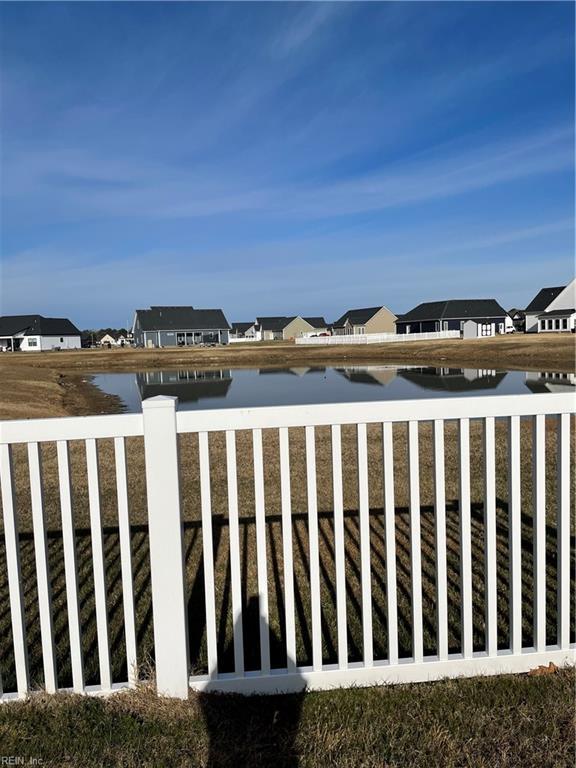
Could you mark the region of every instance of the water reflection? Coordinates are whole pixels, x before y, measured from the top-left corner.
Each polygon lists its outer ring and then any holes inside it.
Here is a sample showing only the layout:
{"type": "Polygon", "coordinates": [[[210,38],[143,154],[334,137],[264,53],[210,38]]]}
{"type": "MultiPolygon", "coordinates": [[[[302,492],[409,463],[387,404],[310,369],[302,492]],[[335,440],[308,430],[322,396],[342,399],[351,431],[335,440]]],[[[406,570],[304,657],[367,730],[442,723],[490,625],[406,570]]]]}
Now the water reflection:
{"type": "Polygon", "coordinates": [[[232,370],[203,370],[153,371],[136,374],[136,382],[142,399],[164,394],[170,394],[178,397],[180,402],[195,402],[207,398],[225,398],[232,381],[232,370]]]}
{"type": "Polygon", "coordinates": [[[560,393],[573,391],[576,384],[576,374],[572,373],[546,372],[526,372],[526,386],[534,393],[551,393],[555,392],[560,393]]]}
{"type": "Polygon", "coordinates": [[[481,394],[520,394],[575,391],[576,381],[575,374],[551,372],[532,372],[428,366],[353,365],[336,367],[308,366],[268,369],[237,369],[154,371],[131,374],[110,374],[94,376],[94,381],[102,389],[121,398],[128,411],[140,412],[142,399],[163,394],[177,396],[183,408],[249,407],[342,402],[459,396],[471,396],[481,394]]]}

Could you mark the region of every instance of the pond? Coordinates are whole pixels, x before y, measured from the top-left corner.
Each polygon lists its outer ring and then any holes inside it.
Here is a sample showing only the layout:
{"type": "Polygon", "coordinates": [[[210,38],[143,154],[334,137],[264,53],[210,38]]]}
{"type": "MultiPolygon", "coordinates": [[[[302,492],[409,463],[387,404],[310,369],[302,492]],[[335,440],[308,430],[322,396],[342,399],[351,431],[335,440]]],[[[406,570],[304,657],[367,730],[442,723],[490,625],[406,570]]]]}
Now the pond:
{"type": "Polygon", "coordinates": [[[301,367],[266,369],[240,369],[153,371],[137,373],[96,374],[92,379],[103,392],[119,396],[128,412],[140,412],[142,399],[158,395],[177,395],[182,409],[227,408],[428,398],[457,396],[533,394],[552,392],[576,392],[576,378],[574,374],[550,372],[533,372],[480,369],[377,365],[336,367],[301,367]]]}

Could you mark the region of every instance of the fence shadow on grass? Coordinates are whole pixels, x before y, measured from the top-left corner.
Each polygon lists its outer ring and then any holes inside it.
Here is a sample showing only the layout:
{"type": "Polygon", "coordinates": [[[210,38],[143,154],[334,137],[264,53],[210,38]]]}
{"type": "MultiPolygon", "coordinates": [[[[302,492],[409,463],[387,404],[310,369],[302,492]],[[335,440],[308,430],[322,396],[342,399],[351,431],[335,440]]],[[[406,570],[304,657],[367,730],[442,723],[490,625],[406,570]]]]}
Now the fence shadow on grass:
{"type": "MultiPolygon", "coordinates": [[[[201,521],[184,522],[185,565],[188,590],[189,650],[193,672],[206,672],[204,569],[201,521]]],[[[271,667],[286,667],[285,609],[281,515],[269,515],[266,519],[271,667]]],[[[217,598],[217,636],[219,668],[227,673],[234,670],[228,519],[217,514],[213,518],[213,544],[217,598]]],[[[297,658],[298,666],[310,665],[312,654],[307,512],[295,511],[292,517],[297,658]]],[[[114,682],[126,680],[124,616],[118,528],[106,527],[103,532],[106,567],[110,655],[114,682]]],[[[91,538],[89,529],[76,529],[79,596],[86,683],[99,683],[99,678],[91,538]]],[[[259,616],[254,597],[257,592],[254,516],[242,516],[239,521],[241,550],[243,625],[246,670],[258,669],[259,616]]],[[[335,568],[333,512],[319,512],[319,534],[323,663],[335,662],[337,657],[335,568]]],[[[153,659],[152,613],[147,525],[133,525],[130,531],[138,650],[139,659],[153,659]]],[[[362,659],[362,630],[359,517],[357,511],[345,511],[346,600],[349,662],[362,659]]],[[[71,683],[67,608],[61,531],[49,531],[48,542],[54,631],[59,686],[65,687],[71,683]]],[[[388,655],[384,514],[381,509],[371,509],[370,522],[374,648],[377,659],[388,655]]],[[[31,679],[36,688],[43,686],[43,676],[33,536],[29,533],[20,534],[20,550],[31,679]]],[[[398,622],[400,656],[411,656],[411,593],[409,512],[406,508],[396,508],[398,622]]],[[[460,536],[458,502],[447,503],[447,552],[449,651],[460,651],[460,536]]],[[[421,507],[423,608],[425,653],[436,652],[434,508],[421,507]]],[[[506,502],[497,500],[498,643],[502,649],[509,643],[509,576],[508,519],[506,502]]],[[[472,505],[474,641],[476,651],[484,648],[484,526],[482,505],[472,505]]],[[[4,542],[0,536],[0,664],[5,691],[15,689],[14,661],[4,542]]],[[[523,617],[524,646],[531,645],[533,630],[533,529],[531,512],[523,510],[521,524],[523,617]]],[[[547,643],[555,643],[557,595],[556,526],[546,525],[547,572],[546,583],[547,614],[547,643]]],[[[570,539],[573,559],[574,536],[570,539]]]]}
{"type": "MultiPolygon", "coordinates": [[[[301,678],[292,683],[297,692],[288,694],[250,695],[211,693],[203,693],[198,696],[203,713],[209,738],[209,752],[207,768],[228,768],[275,765],[284,768],[296,768],[298,761],[296,742],[304,694],[305,681],[301,678]]],[[[246,666],[253,665],[259,654],[259,643],[252,641],[245,648],[246,666]]],[[[259,618],[259,607],[257,598],[251,597],[244,612],[245,617],[255,619],[259,618]]],[[[270,630],[271,647],[281,642],[274,631],[270,630]]],[[[234,653],[229,643],[225,654],[234,653]]]]}

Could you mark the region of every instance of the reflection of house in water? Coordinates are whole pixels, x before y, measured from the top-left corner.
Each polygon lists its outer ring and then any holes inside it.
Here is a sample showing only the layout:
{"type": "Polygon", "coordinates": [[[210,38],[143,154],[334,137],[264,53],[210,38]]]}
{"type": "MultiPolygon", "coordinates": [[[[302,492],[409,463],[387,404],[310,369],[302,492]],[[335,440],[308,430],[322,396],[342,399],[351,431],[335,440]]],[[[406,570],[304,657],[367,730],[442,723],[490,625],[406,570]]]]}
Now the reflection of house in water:
{"type": "Polygon", "coordinates": [[[136,380],[142,400],[157,395],[170,395],[177,396],[181,402],[197,401],[206,398],[225,398],[232,381],[231,370],[181,370],[179,371],[153,371],[136,374],[136,380]]]}
{"type": "Polygon", "coordinates": [[[286,368],[264,369],[259,369],[259,375],[288,374],[299,376],[303,376],[309,373],[317,373],[319,372],[324,373],[327,369],[324,367],[315,366],[313,367],[296,367],[286,368]]]}
{"type": "Polygon", "coordinates": [[[335,369],[338,373],[346,378],[353,383],[357,383],[373,385],[384,386],[388,385],[397,375],[397,369],[386,366],[379,367],[375,366],[366,367],[364,366],[348,366],[348,367],[335,369]]]}
{"type": "Polygon", "coordinates": [[[416,385],[422,388],[435,390],[456,391],[478,390],[495,388],[500,384],[507,374],[506,372],[486,369],[439,368],[432,367],[398,368],[398,375],[416,385]]]}
{"type": "Polygon", "coordinates": [[[534,393],[550,393],[557,392],[561,393],[571,391],[576,387],[576,374],[572,373],[548,372],[527,372],[525,384],[530,391],[534,393]]]}

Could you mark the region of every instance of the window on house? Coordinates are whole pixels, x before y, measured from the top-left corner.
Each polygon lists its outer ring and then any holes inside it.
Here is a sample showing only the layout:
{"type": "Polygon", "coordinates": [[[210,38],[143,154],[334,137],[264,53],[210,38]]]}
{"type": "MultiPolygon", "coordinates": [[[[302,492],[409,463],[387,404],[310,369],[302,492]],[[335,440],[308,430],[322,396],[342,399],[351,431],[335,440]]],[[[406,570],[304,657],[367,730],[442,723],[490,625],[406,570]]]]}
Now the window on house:
{"type": "Polygon", "coordinates": [[[64,338],[62,337],[60,337],[60,343],[63,343],[64,342],[64,338]]]}
{"type": "Polygon", "coordinates": [[[38,345],[37,340],[38,339],[33,338],[29,338],[28,341],[28,346],[31,347],[35,347],[38,345]]]}
{"type": "Polygon", "coordinates": [[[558,330],[560,329],[560,321],[561,320],[557,319],[555,321],[555,329],[558,330]]]}
{"type": "Polygon", "coordinates": [[[553,320],[549,319],[551,320],[548,320],[548,330],[553,330],[553,320]]]}
{"type": "Polygon", "coordinates": [[[567,330],[568,326],[568,320],[567,318],[563,318],[562,321],[562,328],[563,330],[567,330]]]}

